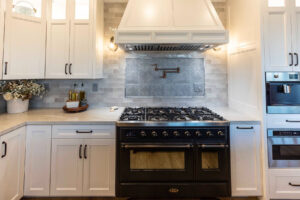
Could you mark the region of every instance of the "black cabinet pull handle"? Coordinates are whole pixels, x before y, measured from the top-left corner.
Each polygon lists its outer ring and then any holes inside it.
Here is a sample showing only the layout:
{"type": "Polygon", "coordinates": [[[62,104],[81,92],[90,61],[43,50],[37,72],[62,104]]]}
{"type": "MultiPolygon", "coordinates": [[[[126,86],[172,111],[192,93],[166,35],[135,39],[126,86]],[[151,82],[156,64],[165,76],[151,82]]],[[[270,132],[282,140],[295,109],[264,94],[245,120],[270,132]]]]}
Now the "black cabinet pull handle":
{"type": "Polygon", "coordinates": [[[82,159],[82,146],[84,145],[80,145],[79,150],[79,158],[82,159]]]}
{"type": "Polygon", "coordinates": [[[289,54],[291,58],[291,62],[290,66],[293,66],[294,62],[293,59],[293,55],[294,54],[290,53],[289,54]]]}
{"type": "Polygon", "coordinates": [[[295,66],[298,66],[299,64],[299,60],[298,53],[294,53],[294,54],[296,58],[296,62],[295,66]]]}
{"type": "Polygon", "coordinates": [[[239,127],[238,125],[237,129],[244,130],[251,130],[255,128],[253,126],[249,127],[239,127]]]}
{"type": "Polygon", "coordinates": [[[85,145],[84,150],[84,158],[87,159],[87,145],[85,145]]]}
{"type": "Polygon", "coordinates": [[[7,72],[8,62],[5,62],[5,68],[4,75],[7,75],[7,72]]]}
{"type": "Polygon", "coordinates": [[[93,133],[93,130],[87,131],[82,131],[76,130],[76,133],[82,134],[86,134],[93,133]]]}
{"type": "Polygon", "coordinates": [[[65,66],[65,74],[67,75],[68,74],[67,71],[68,63],[66,63],[65,66]]]}
{"type": "Polygon", "coordinates": [[[291,123],[299,123],[300,121],[294,120],[296,121],[290,120],[286,120],[286,122],[291,123]]]}
{"type": "Polygon", "coordinates": [[[72,75],[72,63],[70,63],[69,66],[69,74],[72,75]]]}
{"type": "Polygon", "coordinates": [[[2,158],[6,157],[7,153],[7,143],[3,141],[2,143],[4,146],[4,154],[0,157],[2,158]]]}
{"type": "Polygon", "coordinates": [[[295,187],[300,187],[300,184],[293,184],[290,182],[289,181],[289,185],[295,187]]]}

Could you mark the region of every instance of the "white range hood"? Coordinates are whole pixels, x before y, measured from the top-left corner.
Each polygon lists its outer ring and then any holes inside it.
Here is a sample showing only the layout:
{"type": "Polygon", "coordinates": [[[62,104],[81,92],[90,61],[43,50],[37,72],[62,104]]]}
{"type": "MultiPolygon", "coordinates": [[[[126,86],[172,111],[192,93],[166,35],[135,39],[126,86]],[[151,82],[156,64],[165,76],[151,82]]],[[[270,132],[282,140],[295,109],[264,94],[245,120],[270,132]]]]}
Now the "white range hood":
{"type": "Polygon", "coordinates": [[[203,51],[228,42],[228,33],[224,28],[210,0],[129,0],[124,14],[120,24],[116,32],[115,39],[116,43],[124,49],[128,51],[174,51],[178,50],[197,51],[203,51]]]}

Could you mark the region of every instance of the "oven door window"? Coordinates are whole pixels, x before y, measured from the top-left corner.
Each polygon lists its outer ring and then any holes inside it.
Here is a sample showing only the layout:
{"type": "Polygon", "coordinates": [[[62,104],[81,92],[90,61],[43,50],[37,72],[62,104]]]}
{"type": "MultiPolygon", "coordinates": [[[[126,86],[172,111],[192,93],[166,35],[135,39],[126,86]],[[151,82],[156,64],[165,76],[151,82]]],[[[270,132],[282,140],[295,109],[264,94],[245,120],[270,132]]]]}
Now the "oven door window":
{"type": "Polygon", "coordinates": [[[219,169],[219,153],[217,152],[202,152],[201,155],[202,153],[201,158],[202,156],[201,162],[202,170],[214,170],[219,169]]]}
{"type": "Polygon", "coordinates": [[[147,182],[151,181],[155,182],[182,181],[190,181],[194,179],[194,149],[185,144],[181,145],[162,145],[152,144],[145,148],[144,145],[129,144],[125,144],[120,150],[119,162],[120,182],[147,182]]]}
{"type": "Polygon", "coordinates": [[[273,160],[300,160],[300,145],[274,145],[272,146],[273,156],[273,160]]]}
{"type": "Polygon", "coordinates": [[[185,152],[179,151],[152,151],[142,150],[144,151],[136,150],[130,150],[130,170],[184,170],[185,168],[185,152]]]}

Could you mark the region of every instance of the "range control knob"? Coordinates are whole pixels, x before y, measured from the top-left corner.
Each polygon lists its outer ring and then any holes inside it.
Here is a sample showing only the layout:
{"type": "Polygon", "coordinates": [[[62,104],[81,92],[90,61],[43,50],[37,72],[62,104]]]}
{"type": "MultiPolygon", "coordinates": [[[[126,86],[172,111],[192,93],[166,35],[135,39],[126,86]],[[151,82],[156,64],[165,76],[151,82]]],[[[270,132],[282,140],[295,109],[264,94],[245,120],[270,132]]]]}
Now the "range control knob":
{"type": "Polygon", "coordinates": [[[222,131],[218,131],[217,135],[218,133],[218,136],[224,136],[224,132],[222,131]]]}
{"type": "Polygon", "coordinates": [[[146,137],[147,135],[145,131],[141,131],[140,134],[141,137],[146,137]]]}
{"type": "Polygon", "coordinates": [[[185,131],[184,134],[186,137],[191,137],[191,133],[189,131],[185,131]]]}
{"type": "Polygon", "coordinates": [[[169,135],[167,131],[163,131],[162,134],[164,137],[168,137],[169,135]]]}
{"type": "Polygon", "coordinates": [[[156,131],[152,131],[151,134],[153,137],[157,137],[158,135],[156,131]]]}
{"type": "Polygon", "coordinates": [[[180,135],[178,131],[174,131],[173,134],[175,137],[179,137],[180,135]]]}
{"type": "Polygon", "coordinates": [[[212,132],[211,131],[207,131],[206,134],[206,135],[210,137],[214,136],[212,132]]]}
{"type": "Polygon", "coordinates": [[[197,137],[198,135],[198,137],[202,136],[202,133],[200,131],[196,131],[195,133],[197,137]]]}

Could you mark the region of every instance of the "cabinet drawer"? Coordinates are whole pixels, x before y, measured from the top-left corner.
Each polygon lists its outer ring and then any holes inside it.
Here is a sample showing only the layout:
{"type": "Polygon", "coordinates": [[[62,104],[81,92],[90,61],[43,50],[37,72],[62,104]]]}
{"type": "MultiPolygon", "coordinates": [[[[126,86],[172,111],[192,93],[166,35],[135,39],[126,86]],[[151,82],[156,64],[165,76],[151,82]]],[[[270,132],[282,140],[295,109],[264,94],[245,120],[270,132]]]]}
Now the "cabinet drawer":
{"type": "Polygon", "coordinates": [[[284,169],[279,169],[277,170],[270,170],[269,173],[269,179],[270,185],[269,183],[270,189],[270,197],[276,199],[299,199],[300,193],[300,170],[284,169]]]}
{"type": "Polygon", "coordinates": [[[270,128],[300,128],[300,115],[268,115],[267,118],[267,127],[270,128]]]}
{"type": "Polygon", "coordinates": [[[115,138],[115,125],[56,125],[54,126],[53,127],[53,133],[52,137],[55,138],[86,138],[113,139],[115,138]]]}

